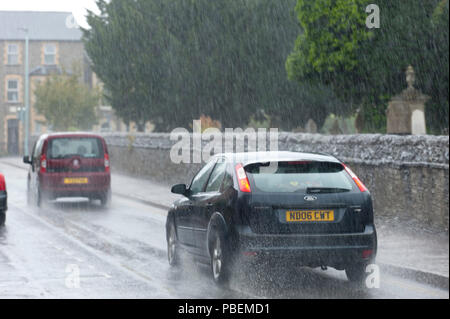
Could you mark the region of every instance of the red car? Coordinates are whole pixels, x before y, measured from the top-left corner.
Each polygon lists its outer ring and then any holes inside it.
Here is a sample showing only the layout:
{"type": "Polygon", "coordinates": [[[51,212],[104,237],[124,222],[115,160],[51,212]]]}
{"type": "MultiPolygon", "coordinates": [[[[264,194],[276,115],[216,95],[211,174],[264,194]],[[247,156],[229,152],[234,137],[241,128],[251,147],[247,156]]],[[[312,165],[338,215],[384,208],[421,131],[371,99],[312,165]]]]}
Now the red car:
{"type": "Polygon", "coordinates": [[[0,173],[0,226],[3,226],[5,222],[6,218],[7,202],[7,196],[6,185],[4,176],[0,173]]]}
{"type": "Polygon", "coordinates": [[[100,136],[89,133],[55,133],[42,135],[34,145],[31,157],[26,155],[23,159],[24,163],[30,164],[28,179],[28,202],[40,206],[43,200],[50,200],[62,197],[86,197],[92,200],[99,199],[103,207],[110,203],[111,193],[110,161],[106,141],[100,136]]]}

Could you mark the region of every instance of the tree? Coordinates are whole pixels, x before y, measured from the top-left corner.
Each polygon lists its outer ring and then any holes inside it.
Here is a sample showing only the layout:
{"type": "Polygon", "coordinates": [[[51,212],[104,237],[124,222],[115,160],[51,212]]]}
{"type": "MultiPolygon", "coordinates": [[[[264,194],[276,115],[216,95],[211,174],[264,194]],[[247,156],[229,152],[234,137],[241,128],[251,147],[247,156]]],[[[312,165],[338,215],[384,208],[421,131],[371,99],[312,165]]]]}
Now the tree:
{"type": "Polygon", "coordinates": [[[60,75],[53,75],[37,85],[35,92],[36,101],[35,106],[36,110],[46,118],[48,124],[52,126],[54,130],[60,131],[65,130],[78,129],[89,130],[97,121],[95,108],[98,104],[99,98],[98,92],[92,90],[79,81],[79,76],[75,74],[70,75],[66,74],[60,75]]]}
{"type": "Polygon", "coordinates": [[[158,26],[158,7],[163,1],[109,1],[98,0],[97,4],[102,15],[97,16],[90,12],[88,16],[88,22],[92,29],[84,30],[86,49],[93,63],[93,69],[102,80],[108,93],[106,97],[110,101],[116,112],[126,122],[135,121],[139,131],[143,130],[146,122],[153,118],[160,111],[158,107],[164,104],[163,97],[157,93],[163,91],[165,70],[170,68],[169,61],[165,56],[167,40],[171,38],[165,35],[163,29],[158,26]]]}
{"type": "Polygon", "coordinates": [[[432,97],[427,106],[427,121],[432,132],[438,132],[448,127],[448,0],[435,0],[425,1],[381,0],[377,2],[381,12],[381,29],[368,29],[365,25],[366,17],[365,8],[371,2],[367,0],[330,0],[316,1],[298,0],[296,10],[302,31],[295,44],[295,48],[287,60],[286,67],[290,79],[300,83],[319,83],[331,87],[333,91],[347,105],[338,113],[344,115],[354,112],[359,106],[365,119],[366,128],[371,131],[383,131],[385,124],[385,112],[388,100],[394,95],[402,91],[406,86],[404,71],[409,64],[413,65],[417,75],[417,87],[432,97]]]}
{"type": "Polygon", "coordinates": [[[192,120],[204,115],[221,122],[222,127],[245,127],[253,116],[262,110],[273,119],[273,124],[285,129],[290,129],[304,124],[311,117],[319,124],[324,120],[330,109],[340,104],[326,86],[300,86],[287,80],[284,64],[299,30],[293,10],[297,0],[214,0],[140,0],[128,1],[112,0],[108,2],[98,0],[101,15],[88,14],[88,22],[92,29],[84,30],[86,49],[93,63],[93,68],[104,83],[108,93],[107,97],[119,116],[126,121],[135,121],[141,129],[146,121],[152,121],[158,130],[167,131],[180,126],[188,127],[192,120]]]}

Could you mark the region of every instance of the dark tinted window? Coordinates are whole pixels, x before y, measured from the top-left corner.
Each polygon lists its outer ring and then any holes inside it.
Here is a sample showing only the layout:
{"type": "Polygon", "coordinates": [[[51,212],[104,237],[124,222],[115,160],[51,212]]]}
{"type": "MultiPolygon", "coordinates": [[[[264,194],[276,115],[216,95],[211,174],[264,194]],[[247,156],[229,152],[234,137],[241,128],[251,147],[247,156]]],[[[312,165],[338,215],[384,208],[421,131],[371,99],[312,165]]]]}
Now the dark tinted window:
{"type": "Polygon", "coordinates": [[[269,169],[269,163],[264,164],[260,163],[248,165],[245,169],[251,181],[252,192],[256,188],[257,191],[264,192],[271,192],[288,193],[325,190],[330,192],[351,191],[354,187],[351,179],[345,171],[342,165],[338,163],[326,162],[316,162],[312,161],[306,162],[301,162],[278,162],[273,170],[269,169]]]}
{"type": "Polygon", "coordinates": [[[214,167],[216,160],[214,159],[204,166],[197,174],[192,181],[190,188],[191,194],[195,194],[199,192],[202,192],[206,182],[211,172],[214,167]]]}
{"type": "Polygon", "coordinates": [[[227,190],[228,188],[233,186],[234,182],[233,181],[233,177],[232,172],[230,169],[230,167],[227,167],[223,181],[221,189],[223,191],[227,190]]]}
{"type": "Polygon", "coordinates": [[[206,192],[216,192],[220,190],[220,187],[222,183],[226,168],[227,164],[225,161],[219,161],[216,165],[210,177],[206,188],[206,192]]]}
{"type": "Polygon", "coordinates": [[[37,157],[37,146],[38,142],[35,142],[32,152],[32,157],[35,158],[37,157]]]}
{"type": "Polygon", "coordinates": [[[100,139],[96,138],[82,137],[84,138],[54,138],[49,140],[49,144],[47,152],[47,156],[51,159],[59,159],[68,158],[74,156],[79,156],[85,158],[103,158],[104,156],[103,148],[102,143],[100,139]]]}
{"type": "Polygon", "coordinates": [[[42,150],[42,149],[45,139],[41,138],[36,143],[33,150],[33,158],[37,158],[40,157],[42,150]]]}

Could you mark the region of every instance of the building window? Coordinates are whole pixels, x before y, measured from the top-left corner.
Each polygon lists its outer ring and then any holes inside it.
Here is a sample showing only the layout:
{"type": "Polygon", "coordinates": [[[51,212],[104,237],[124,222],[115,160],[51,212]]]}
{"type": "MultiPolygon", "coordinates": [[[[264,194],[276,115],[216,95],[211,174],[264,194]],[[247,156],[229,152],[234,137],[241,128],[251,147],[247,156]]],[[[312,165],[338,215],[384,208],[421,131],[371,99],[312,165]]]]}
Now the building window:
{"type": "Polygon", "coordinates": [[[52,44],[46,44],[44,47],[44,64],[47,65],[55,65],[56,63],[56,45],[52,44]]]}
{"type": "Polygon", "coordinates": [[[7,102],[14,103],[20,102],[19,101],[19,81],[17,80],[8,80],[7,83],[7,102]]]}
{"type": "Polygon", "coordinates": [[[19,49],[17,44],[8,44],[7,49],[7,63],[10,65],[15,65],[19,64],[19,49]]]}

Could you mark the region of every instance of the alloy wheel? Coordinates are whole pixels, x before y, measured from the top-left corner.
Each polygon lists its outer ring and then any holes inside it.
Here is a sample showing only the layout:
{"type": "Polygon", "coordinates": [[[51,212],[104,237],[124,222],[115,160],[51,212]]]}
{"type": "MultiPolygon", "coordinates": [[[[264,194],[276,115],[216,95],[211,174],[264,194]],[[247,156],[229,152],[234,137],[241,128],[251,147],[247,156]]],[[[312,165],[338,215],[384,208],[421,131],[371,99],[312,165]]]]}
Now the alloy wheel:
{"type": "Polygon", "coordinates": [[[213,250],[212,263],[212,264],[214,279],[217,280],[220,278],[222,270],[223,258],[222,250],[221,245],[221,241],[219,236],[217,236],[213,250]]]}

